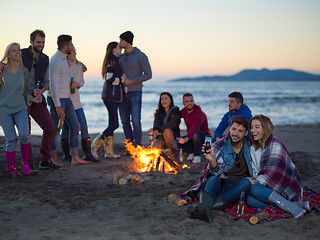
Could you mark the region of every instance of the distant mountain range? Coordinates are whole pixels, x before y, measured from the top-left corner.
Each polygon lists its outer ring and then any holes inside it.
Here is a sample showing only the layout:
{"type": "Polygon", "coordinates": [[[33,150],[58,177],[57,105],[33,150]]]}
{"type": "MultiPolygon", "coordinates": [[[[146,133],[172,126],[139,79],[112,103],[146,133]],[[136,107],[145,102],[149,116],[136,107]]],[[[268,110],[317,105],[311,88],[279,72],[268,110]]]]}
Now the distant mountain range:
{"type": "Polygon", "coordinates": [[[236,74],[229,76],[218,76],[220,75],[212,76],[206,76],[190,78],[182,78],[171,80],[172,81],[304,81],[308,80],[315,81],[320,81],[320,75],[311,74],[306,72],[292,70],[290,69],[284,69],[270,70],[265,68],[260,70],[250,69],[243,70],[236,74]]]}

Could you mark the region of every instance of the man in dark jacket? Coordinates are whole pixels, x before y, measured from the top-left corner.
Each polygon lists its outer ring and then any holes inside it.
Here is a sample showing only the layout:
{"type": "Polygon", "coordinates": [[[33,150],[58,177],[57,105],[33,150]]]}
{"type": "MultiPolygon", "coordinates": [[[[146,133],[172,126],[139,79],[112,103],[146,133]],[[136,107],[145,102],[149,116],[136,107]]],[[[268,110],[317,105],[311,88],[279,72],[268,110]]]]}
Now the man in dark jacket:
{"type": "Polygon", "coordinates": [[[229,110],[223,117],[216,130],[215,129],[214,137],[215,141],[219,140],[223,135],[224,131],[229,127],[231,122],[231,118],[234,116],[244,116],[249,122],[252,117],[251,111],[248,106],[243,103],[243,97],[241,93],[239,92],[233,92],[228,95],[229,101],[228,105],[229,109],[229,110]]]}
{"type": "Polygon", "coordinates": [[[183,105],[185,106],[181,111],[181,116],[184,118],[187,129],[187,135],[181,138],[177,138],[173,143],[172,147],[178,151],[181,147],[184,151],[189,153],[188,160],[193,160],[193,163],[200,163],[201,161],[200,154],[201,156],[201,148],[206,136],[210,136],[206,114],[202,111],[200,106],[196,105],[194,102],[193,95],[190,93],[185,93],[183,96],[183,105]]]}
{"type": "MultiPolygon", "coordinates": [[[[34,101],[29,108],[28,106],[29,120],[29,128],[31,132],[30,115],[36,123],[40,126],[43,131],[40,148],[41,157],[39,167],[41,169],[57,169],[61,167],[54,164],[51,160],[50,151],[55,129],[55,126],[46,106],[45,98],[41,95],[49,88],[49,57],[42,52],[45,44],[45,33],[41,30],[36,30],[30,34],[30,41],[31,45],[27,48],[21,50],[22,54],[23,65],[28,69],[32,77],[30,84],[29,91],[32,91],[35,98],[39,99],[38,103],[34,101]]],[[[32,172],[36,172],[36,168],[34,166],[34,162],[31,149],[30,148],[29,162],[30,168],[32,172]]]]}

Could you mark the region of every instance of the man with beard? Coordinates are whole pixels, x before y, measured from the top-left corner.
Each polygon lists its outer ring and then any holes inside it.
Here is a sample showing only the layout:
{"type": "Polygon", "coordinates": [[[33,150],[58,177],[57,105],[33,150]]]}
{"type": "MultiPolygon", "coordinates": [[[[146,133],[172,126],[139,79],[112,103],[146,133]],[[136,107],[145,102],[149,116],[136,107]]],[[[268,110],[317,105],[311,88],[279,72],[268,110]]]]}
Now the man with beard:
{"type": "MultiPolygon", "coordinates": [[[[142,137],[141,116],[142,98],[142,94],[143,82],[150,80],[152,77],[152,72],[150,64],[148,58],[145,53],[144,53],[137,48],[132,46],[133,42],[134,34],[130,31],[126,31],[119,36],[120,40],[119,45],[122,49],[125,49],[125,53],[121,55],[119,59],[119,63],[125,76],[123,84],[125,88],[126,95],[125,93],[123,100],[119,105],[119,111],[123,127],[125,138],[131,142],[136,146],[141,144],[142,137]]],[[[128,155],[127,150],[123,155],[128,155]]]]}
{"type": "MultiPolygon", "coordinates": [[[[39,102],[34,102],[28,107],[29,121],[29,129],[31,133],[31,122],[30,115],[43,131],[40,147],[40,152],[41,156],[40,160],[39,169],[57,169],[61,167],[51,162],[50,150],[55,129],[53,121],[48,111],[43,94],[49,87],[49,57],[42,52],[45,44],[45,33],[41,30],[35,30],[30,35],[30,41],[31,45],[27,48],[21,50],[22,54],[23,65],[28,69],[31,74],[31,77],[29,90],[38,101],[39,102]]],[[[32,157],[32,149],[30,146],[29,164],[32,173],[36,173],[36,169],[34,166],[34,161],[32,157]]]]}
{"type": "Polygon", "coordinates": [[[234,116],[242,116],[246,117],[249,122],[252,117],[251,111],[248,106],[243,103],[244,102],[242,94],[239,92],[233,92],[228,95],[229,101],[228,105],[229,109],[229,111],[224,115],[215,131],[214,136],[215,141],[219,140],[223,135],[224,131],[229,127],[231,122],[231,118],[234,116]]]}
{"type": "Polygon", "coordinates": [[[206,157],[207,161],[201,173],[198,181],[187,191],[180,196],[189,202],[199,200],[199,203],[191,205],[188,209],[189,216],[192,218],[199,219],[208,222],[210,222],[211,209],[221,209],[225,208],[227,203],[237,202],[240,198],[241,192],[243,192],[243,198],[245,199],[250,190],[251,185],[250,181],[247,177],[252,176],[252,161],[250,153],[250,147],[245,138],[249,125],[248,120],[242,116],[236,116],[231,118],[231,124],[229,134],[212,144],[212,148],[205,152],[204,155],[206,157]]]}
{"type": "Polygon", "coordinates": [[[72,142],[70,142],[71,154],[71,164],[89,163],[79,157],[78,147],[79,135],[79,124],[70,96],[71,93],[70,88],[70,83],[69,67],[67,57],[71,52],[74,47],[72,43],[72,37],[68,35],[60,35],[57,41],[58,49],[56,53],[51,57],[49,65],[50,71],[50,76],[48,96],[48,103],[50,107],[50,114],[56,127],[51,147],[51,159],[55,164],[59,165],[60,163],[57,156],[57,144],[60,131],[60,123],[65,120],[68,122],[72,136],[72,142]]]}
{"type": "Polygon", "coordinates": [[[181,138],[177,138],[172,144],[173,149],[177,150],[178,152],[181,147],[185,152],[189,153],[188,160],[193,160],[192,163],[200,163],[201,161],[200,154],[201,156],[201,147],[204,142],[206,136],[210,136],[206,114],[202,111],[200,106],[196,105],[194,102],[193,95],[190,93],[185,93],[183,96],[183,105],[185,106],[181,111],[181,115],[184,119],[187,129],[187,135],[181,138]]]}

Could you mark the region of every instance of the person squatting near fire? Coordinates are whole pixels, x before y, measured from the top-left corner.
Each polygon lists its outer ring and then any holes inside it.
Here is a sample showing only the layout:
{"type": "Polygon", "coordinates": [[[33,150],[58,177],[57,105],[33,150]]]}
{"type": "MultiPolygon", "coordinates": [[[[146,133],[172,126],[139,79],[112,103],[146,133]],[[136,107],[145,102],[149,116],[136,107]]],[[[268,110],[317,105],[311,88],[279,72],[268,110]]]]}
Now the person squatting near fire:
{"type": "Polygon", "coordinates": [[[151,146],[156,148],[167,149],[169,150],[168,154],[173,161],[174,157],[172,145],[174,140],[180,136],[180,130],[179,126],[181,121],[181,114],[178,106],[174,106],[174,101],[172,95],[168,92],[162,92],[159,99],[158,106],[154,114],[154,119],[153,128],[148,130],[149,136],[153,138],[155,134],[155,138],[151,146]]]}
{"type": "MultiPolygon", "coordinates": [[[[70,82],[70,98],[74,107],[77,118],[80,125],[81,135],[81,142],[82,150],[84,154],[84,160],[94,162],[99,162],[99,160],[94,157],[91,152],[91,145],[88,130],[86,118],[82,105],[80,101],[80,95],[79,90],[84,84],[83,67],[82,63],[77,60],[76,55],[76,49],[73,47],[70,54],[68,54],[67,58],[69,66],[69,72],[71,81],[70,82]]],[[[67,121],[63,124],[61,134],[61,145],[64,156],[64,160],[71,162],[70,150],[69,137],[70,135],[70,142],[73,142],[73,135],[71,129],[67,121]]]]}
{"type": "Polygon", "coordinates": [[[181,111],[181,115],[184,119],[187,129],[187,135],[177,139],[173,141],[172,146],[173,150],[179,151],[181,147],[185,152],[190,153],[186,160],[190,160],[194,163],[200,163],[201,161],[200,154],[201,156],[201,148],[206,136],[211,136],[208,126],[208,123],[206,115],[201,109],[201,107],[195,104],[193,96],[191,93],[185,93],[183,96],[183,103],[184,107],[181,111]]]}

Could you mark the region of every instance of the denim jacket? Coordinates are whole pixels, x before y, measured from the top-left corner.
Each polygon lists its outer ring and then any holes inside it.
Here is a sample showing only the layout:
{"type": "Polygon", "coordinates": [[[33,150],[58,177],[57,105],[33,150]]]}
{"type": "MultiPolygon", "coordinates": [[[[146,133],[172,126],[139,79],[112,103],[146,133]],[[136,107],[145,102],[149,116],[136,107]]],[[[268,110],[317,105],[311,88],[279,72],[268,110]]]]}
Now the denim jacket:
{"type": "MultiPolygon", "coordinates": [[[[225,143],[224,145],[218,153],[218,155],[216,152],[217,157],[217,161],[219,166],[223,173],[226,173],[232,168],[235,161],[235,156],[234,152],[232,148],[230,137],[225,138],[225,143]]],[[[252,169],[252,160],[250,152],[250,147],[245,138],[244,140],[244,155],[248,168],[248,170],[251,177],[253,172],[252,169]]],[[[217,175],[220,175],[221,173],[219,170],[220,174],[217,175]]]]}

